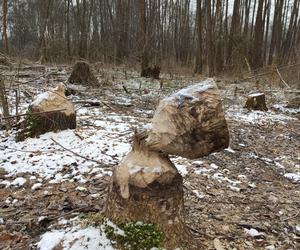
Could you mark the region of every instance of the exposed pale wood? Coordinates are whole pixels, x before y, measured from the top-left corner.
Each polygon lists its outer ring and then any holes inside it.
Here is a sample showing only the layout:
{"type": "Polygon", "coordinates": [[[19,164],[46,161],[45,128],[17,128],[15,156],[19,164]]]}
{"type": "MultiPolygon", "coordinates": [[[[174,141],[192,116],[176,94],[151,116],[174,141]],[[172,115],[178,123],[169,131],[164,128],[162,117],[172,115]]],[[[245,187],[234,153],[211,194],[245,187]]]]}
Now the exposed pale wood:
{"type": "Polygon", "coordinates": [[[164,99],[160,102],[152,120],[152,126],[148,133],[148,137],[145,142],[152,150],[160,151],[166,154],[171,154],[193,159],[205,156],[211,153],[222,149],[228,147],[229,141],[229,133],[221,101],[219,97],[218,90],[213,80],[208,80],[180,91],[171,96],[164,99]]]}
{"type": "Polygon", "coordinates": [[[35,137],[47,132],[52,131],[62,130],[69,129],[76,129],[76,113],[73,104],[66,98],[65,93],[65,87],[63,84],[59,84],[56,88],[40,95],[36,97],[35,101],[29,106],[26,118],[20,125],[21,129],[19,131],[17,135],[17,140],[23,140],[29,137],[35,137]]]}
{"type": "Polygon", "coordinates": [[[261,93],[256,93],[248,96],[245,106],[248,110],[256,110],[267,111],[268,109],[266,105],[265,94],[261,93]]]}

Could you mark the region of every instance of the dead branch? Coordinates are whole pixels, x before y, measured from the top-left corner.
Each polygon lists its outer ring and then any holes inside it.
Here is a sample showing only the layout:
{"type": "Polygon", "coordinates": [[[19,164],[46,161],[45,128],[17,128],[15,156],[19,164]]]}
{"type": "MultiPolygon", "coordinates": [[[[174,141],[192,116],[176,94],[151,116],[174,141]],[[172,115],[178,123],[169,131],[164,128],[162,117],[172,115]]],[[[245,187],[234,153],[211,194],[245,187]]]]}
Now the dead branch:
{"type": "Polygon", "coordinates": [[[52,141],[65,150],[75,155],[76,156],[77,156],[86,160],[94,162],[98,164],[103,165],[103,163],[99,161],[92,159],[88,157],[83,156],[65,147],[58,142],[52,138],[51,139],[52,141]]]}
{"type": "Polygon", "coordinates": [[[285,85],[287,88],[291,88],[290,87],[283,78],[280,72],[279,71],[278,67],[275,67],[278,75],[280,79],[285,85]]]}
{"type": "MultiPolygon", "coordinates": [[[[241,81],[248,80],[258,77],[263,76],[270,74],[271,74],[275,71],[271,70],[269,71],[267,71],[260,74],[256,74],[252,76],[241,79],[240,79],[241,81]]],[[[278,69],[284,69],[293,67],[300,66],[300,63],[296,63],[298,64],[287,65],[279,67],[278,69]]]]}
{"type": "Polygon", "coordinates": [[[41,112],[29,113],[16,115],[4,117],[3,119],[8,119],[20,117],[33,115],[37,115],[46,114],[58,112],[64,111],[67,109],[60,109],[58,110],[47,111],[41,112]]]}

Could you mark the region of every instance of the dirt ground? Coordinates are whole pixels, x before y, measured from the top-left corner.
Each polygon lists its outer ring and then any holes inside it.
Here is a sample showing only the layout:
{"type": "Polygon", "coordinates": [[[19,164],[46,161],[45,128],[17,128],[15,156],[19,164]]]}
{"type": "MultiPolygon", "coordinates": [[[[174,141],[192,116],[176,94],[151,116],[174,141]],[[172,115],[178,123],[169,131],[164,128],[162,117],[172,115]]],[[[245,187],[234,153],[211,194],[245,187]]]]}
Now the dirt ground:
{"type": "MultiPolygon", "coordinates": [[[[74,218],[87,213],[101,212],[105,204],[107,189],[112,169],[129,149],[129,141],[135,127],[141,127],[149,122],[159,99],[183,87],[201,80],[196,77],[163,75],[163,88],[160,90],[160,81],[140,78],[137,73],[118,69],[103,69],[99,66],[97,70],[97,76],[102,85],[98,88],[91,88],[84,86],[69,85],[73,90],[73,94],[69,98],[76,103],[78,128],[73,131],[52,133],[20,143],[14,142],[15,131],[0,130],[0,249],[36,249],[41,236],[46,232],[65,227],[74,218]],[[97,162],[77,157],[55,144],[50,138],[54,138],[70,149],[97,162]],[[100,101],[100,106],[87,106],[82,101],[100,101]]],[[[186,220],[187,224],[199,249],[283,249],[300,249],[300,136],[299,109],[290,109],[285,107],[287,100],[300,92],[294,89],[275,88],[270,85],[258,86],[254,83],[220,79],[216,79],[221,92],[231,137],[230,148],[193,161],[177,157],[171,157],[184,177],[186,220]],[[267,100],[268,112],[248,111],[243,108],[246,96],[256,91],[265,92],[267,100]]],[[[65,82],[70,73],[70,68],[65,66],[41,67],[28,66],[13,71],[1,69],[7,80],[11,107],[15,107],[15,93],[13,89],[19,89],[21,96],[19,112],[24,113],[35,95],[61,82],[65,82]]]]}

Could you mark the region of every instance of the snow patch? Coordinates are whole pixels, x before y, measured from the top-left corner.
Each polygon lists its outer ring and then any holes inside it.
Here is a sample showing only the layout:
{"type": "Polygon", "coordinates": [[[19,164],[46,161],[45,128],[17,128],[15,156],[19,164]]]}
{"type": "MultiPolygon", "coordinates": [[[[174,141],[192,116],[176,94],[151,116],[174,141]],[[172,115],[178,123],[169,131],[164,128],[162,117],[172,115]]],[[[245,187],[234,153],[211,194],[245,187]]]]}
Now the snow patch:
{"type": "Polygon", "coordinates": [[[113,245],[112,247],[110,240],[106,236],[102,230],[93,227],[89,227],[84,229],[77,227],[72,228],[68,228],[63,230],[54,230],[46,233],[41,236],[41,240],[38,242],[37,246],[39,250],[53,250],[56,246],[61,245],[63,250],[83,250],[81,249],[96,250],[100,249],[103,250],[114,250],[113,245]]]}

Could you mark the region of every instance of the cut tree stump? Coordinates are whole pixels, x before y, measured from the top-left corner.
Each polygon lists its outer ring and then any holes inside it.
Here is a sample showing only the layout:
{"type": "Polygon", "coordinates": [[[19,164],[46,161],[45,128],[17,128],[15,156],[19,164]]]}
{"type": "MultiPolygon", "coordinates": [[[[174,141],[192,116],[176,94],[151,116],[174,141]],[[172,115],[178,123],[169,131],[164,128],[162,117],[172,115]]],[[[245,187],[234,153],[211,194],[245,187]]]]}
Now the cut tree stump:
{"type": "Polygon", "coordinates": [[[247,99],[245,106],[248,110],[252,110],[267,111],[268,109],[266,105],[265,94],[263,93],[253,93],[255,94],[250,94],[247,99]]]}
{"type": "Polygon", "coordinates": [[[190,240],[190,235],[184,221],[184,206],[182,176],[178,172],[176,168],[167,155],[174,154],[189,158],[196,158],[228,147],[229,141],[229,134],[221,103],[216,86],[212,80],[208,80],[185,89],[161,101],[155,113],[150,129],[134,134],[132,150],[128,153],[114,170],[105,211],[106,216],[118,224],[133,221],[142,221],[146,223],[153,223],[158,226],[165,235],[164,247],[169,250],[178,247],[185,249],[199,249],[196,243],[190,240]]]}
{"type": "Polygon", "coordinates": [[[180,156],[191,159],[199,158],[210,154],[211,153],[228,147],[229,143],[229,134],[221,100],[219,96],[218,90],[216,85],[212,79],[210,79],[184,89],[160,101],[152,119],[151,128],[148,133],[147,144],[152,150],[161,151],[167,154],[171,154],[180,156]]]}
{"type": "Polygon", "coordinates": [[[99,82],[95,76],[90,66],[87,62],[81,61],[77,61],[74,66],[71,74],[68,80],[69,83],[79,84],[86,85],[95,86],[99,86],[99,82]]]}
{"type": "Polygon", "coordinates": [[[153,67],[148,67],[141,70],[141,77],[151,78],[155,79],[159,79],[161,68],[159,66],[155,66],[153,67]]]}
{"type": "Polygon", "coordinates": [[[183,186],[182,178],[174,165],[167,156],[157,152],[150,151],[144,145],[144,137],[140,138],[139,135],[135,135],[132,151],[120,162],[119,166],[115,169],[112,182],[109,193],[106,210],[106,216],[116,223],[125,223],[131,221],[142,221],[146,223],[153,223],[165,234],[165,246],[168,249],[174,249],[185,241],[187,235],[183,219],[184,215],[183,186]]]}
{"type": "Polygon", "coordinates": [[[21,128],[17,135],[17,140],[23,140],[29,137],[35,137],[50,131],[55,131],[69,129],[76,129],[76,115],[74,105],[66,98],[65,93],[65,87],[63,84],[59,84],[57,87],[50,91],[41,94],[36,97],[29,107],[27,113],[25,120],[20,124],[21,128]]]}

